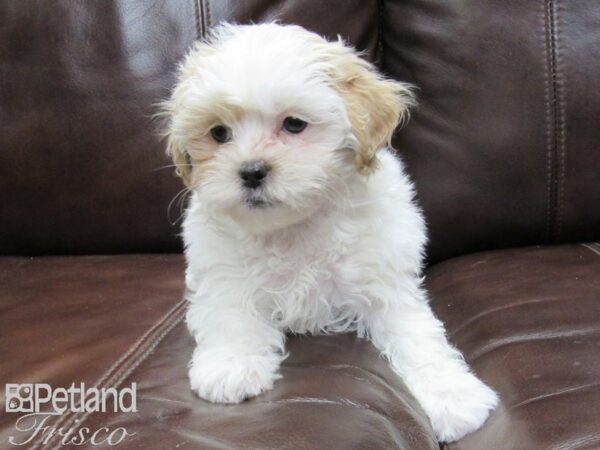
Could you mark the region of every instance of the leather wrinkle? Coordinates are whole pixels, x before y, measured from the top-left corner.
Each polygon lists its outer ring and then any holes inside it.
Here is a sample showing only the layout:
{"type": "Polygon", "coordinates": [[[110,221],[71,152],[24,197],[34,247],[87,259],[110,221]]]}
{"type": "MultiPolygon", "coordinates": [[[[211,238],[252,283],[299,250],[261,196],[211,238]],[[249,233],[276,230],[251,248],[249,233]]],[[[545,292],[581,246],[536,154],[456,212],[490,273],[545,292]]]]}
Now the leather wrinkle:
{"type": "Polygon", "coordinates": [[[581,243],[580,245],[586,248],[599,256],[600,256],[600,243],[581,243]]]}
{"type": "Polygon", "coordinates": [[[582,449],[584,448],[589,449],[592,444],[600,444],[600,432],[594,433],[585,435],[581,437],[567,441],[557,446],[551,448],[548,450],[571,450],[582,449]]]}
{"type": "Polygon", "coordinates": [[[369,404],[360,403],[344,398],[340,398],[333,400],[324,398],[302,397],[293,397],[291,398],[281,399],[263,402],[267,404],[277,404],[300,403],[307,403],[313,405],[332,405],[344,407],[352,407],[370,411],[375,413],[383,418],[389,421],[389,418],[380,412],[371,408],[369,404]]]}
{"type": "Polygon", "coordinates": [[[355,370],[360,371],[377,378],[377,380],[387,387],[387,383],[376,374],[366,369],[350,365],[310,365],[299,363],[288,363],[285,368],[295,368],[308,369],[320,371],[335,372],[339,375],[372,385],[374,384],[367,378],[357,376],[349,373],[343,370],[349,368],[355,370]]]}
{"type": "Polygon", "coordinates": [[[286,369],[298,367],[297,368],[325,371],[335,371],[337,375],[341,375],[373,386],[377,384],[383,387],[392,395],[396,396],[401,401],[412,411],[418,414],[411,405],[405,402],[403,397],[396,395],[396,390],[379,374],[366,368],[350,364],[335,364],[313,365],[286,363],[286,369]],[[351,369],[365,374],[373,379],[364,378],[351,375],[339,369],[351,369]]]}
{"type": "Polygon", "coordinates": [[[471,357],[468,359],[472,362],[482,357],[503,347],[514,344],[535,341],[548,340],[564,338],[577,337],[593,335],[597,333],[600,334],[600,327],[587,327],[581,329],[566,331],[555,331],[549,330],[541,332],[524,333],[520,334],[515,334],[509,337],[498,339],[494,339],[491,343],[483,345],[478,349],[472,352],[471,357]]]}
{"type": "Polygon", "coordinates": [[[493,308],[490,308],[472,316],[452,330],[450,336],[454,338],[459,333],[467,327],[480,319],[495,313],[498,312],[526,305],[537,304],[547,302],[564,301],[564,299],[557,297],[548,297],[544,298],[540,298],[514,302],[493,308]]]}
{"type": "Polygon", "coordinates": [[[572,393],[584,391],[592,388],[600,386],[600,382],[596,382],[592,383],[588,383],[583,385],[566,388],[536,396],[519,402],[509,407],[513,410],[530,404],[539,401],[563,395],[567,395],[572,393]]]}
{"type": "Polygon", "coordinates": [[[388,426],[394,429],[394,424],[386,412],[378,408],[374,408],[367,404],[357,402],[344,398],[339,398],[336,400],[322,398],[302,397],[294,397],[296,398],[282,399],[264,402],[267,404],[293,404],[304,403],[308,404],[312,407],[316,406],[327,407],[356,408],[368,413],[376,416],[388,426]]]}

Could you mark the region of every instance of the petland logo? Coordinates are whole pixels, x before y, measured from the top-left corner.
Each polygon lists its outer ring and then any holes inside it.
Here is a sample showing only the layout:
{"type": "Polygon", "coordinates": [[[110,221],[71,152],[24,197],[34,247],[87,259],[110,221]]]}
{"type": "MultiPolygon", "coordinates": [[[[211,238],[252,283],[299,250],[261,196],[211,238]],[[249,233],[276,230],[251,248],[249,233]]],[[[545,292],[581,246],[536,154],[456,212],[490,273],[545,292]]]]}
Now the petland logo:
{"type": "Polygon", "coordinates": [[[130,436],[136,435],[121,427],[112,430],[103,426],[96,431],[84,426],[79,426],[78,414],[102,413],[110,412],[133,413],[137,412],[136,396],[137,397],[136,383],[132,383],[130,387],[120,388],[86,388],[84,382],[77,385],[73,382],[69,388],[53,388],[47,384],[9,384],[5,387],[5,412],[10,413],[25,413],[16,420],[15,429],[20,432],[18,436],[9,436],[9,442],[13,445],[27,445],[41,440],[42,444],[46,444],[56,435],[60,436],[62,445],[81,445],[89,443],[93,445],[108,444],[112,446],[117,445],[130,436]],[[55,428],[50,425],[50,417],[69,413],[73,415],[72,426],[55,428]]]}

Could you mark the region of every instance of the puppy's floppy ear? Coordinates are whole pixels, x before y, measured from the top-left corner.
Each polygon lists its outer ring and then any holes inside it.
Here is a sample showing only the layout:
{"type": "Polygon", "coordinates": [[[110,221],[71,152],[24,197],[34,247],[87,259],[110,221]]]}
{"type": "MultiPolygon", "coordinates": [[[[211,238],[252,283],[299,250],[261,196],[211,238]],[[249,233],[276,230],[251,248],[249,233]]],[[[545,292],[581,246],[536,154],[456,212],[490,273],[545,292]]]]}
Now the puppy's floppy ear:
{"type": "Polygon", "coordinates": [[[160,111],[155,115],[164,121],[160,134],[167,140],[166,152],[172,159],[175,166],[175,171],[187,187],[191,187],[192,170],[192,160],[186,148],[185,140],[188,128],[193,125],[193,118],[192,113],[185,105],[185,99],[193,89],[193,77],[197,75],[203,59],[215,52],[215,44],[221,35],[225,36],[227,32],[231,33],[229,25],[215,28],[207,41],[197,41],[179,66],[177,81],[169,99],[158,104],[160,111]]]}
{"type": "Polygon", "coordinates": [[[191,187],[191,170],[192,166],[190,157],[180,139],[179,139],[169,130],[167,133],[167,153],[172,159],[175,166],[175,172],[182,180],[187,187],[191,187]]]}
{"type": "Polygon", "coordinates": [[[331,75],[336,89],[341,95],[345,103],[347,111],[355,136],[358,141],[355,162],[357,169],[363,174],[367,175],[375,169],[377,164],[376,152],[384,146],[389,145],[394,131],[399,124],[408,117],[408,108],[415,103],[410,85],[386,78],[380,75],[372,64],[359,57],[354,50],[345,46],[341,40],[332,44],[337,46],[336,57],[331,70],[331,75]]]}
{"type": "Polygon", "coordinates": [[[186,186],[190,187],[191,177],[191,159],[185,148],[183,141],[178,135],[174,124],[175,116],[175,103],[174,96],[170,99],[162,102],[158,104],[160,111],[154,116],[162,122],[160,126],[159,132],[162,138],[166,139],[166,152],[171,158],[175,167],[175,174],[180,177],[186,186]]]}

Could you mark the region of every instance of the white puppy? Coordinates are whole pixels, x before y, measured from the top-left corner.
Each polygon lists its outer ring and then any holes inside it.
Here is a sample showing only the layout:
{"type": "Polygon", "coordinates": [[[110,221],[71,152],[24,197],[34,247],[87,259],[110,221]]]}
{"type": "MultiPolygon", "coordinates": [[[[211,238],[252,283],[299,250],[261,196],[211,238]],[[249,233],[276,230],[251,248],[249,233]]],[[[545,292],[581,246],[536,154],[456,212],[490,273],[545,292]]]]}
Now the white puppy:
{"type": "Polygon", "coordinates": [[[297,26],[266,24],[246,26],[220,25],[188,54],[180,69],[178,83],[162,112],[167,116],[168,150],[191,193],[183,230],[187,261],[186,281],[189,291],[188,327],[197,342],[189,372],[192,390],[211,402],[237,403],[272,388],[285,355],[285,333],[355,332],[369,339],[380,350],[428,414],[439,441],[452,441],[480,427],[497,402],[496,394],[474,376],[458,351],[447,342],[442,323],[433,316],[420,281],[426,232],[424,221],[414,201],[413,187],[399,160],[388,147],[394,129],[405,116],[412,100],[408,85],[384,78],[340,40],[332,43],[297,26]]]}

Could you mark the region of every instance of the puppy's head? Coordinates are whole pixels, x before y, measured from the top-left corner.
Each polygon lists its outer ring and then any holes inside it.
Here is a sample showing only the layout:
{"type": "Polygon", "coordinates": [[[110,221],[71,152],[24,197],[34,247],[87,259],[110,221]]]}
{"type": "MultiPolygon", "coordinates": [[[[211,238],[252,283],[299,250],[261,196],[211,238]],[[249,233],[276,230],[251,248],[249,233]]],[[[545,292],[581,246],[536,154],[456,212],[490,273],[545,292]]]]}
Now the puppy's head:
{"type": "Polygon", "coordinates": [[[358,173],[366,175],[376,168],[376,152],[390,142],[393,131],[405,115],[412,99],[407,85],[381,77],[372,66],[341,41],[330,42],[297,26],[266,24],[244,26],[220,25],[206,41],[197,43],[181,65],[178,82],[163,110],[169,121],[166,131],[168,150],[184,183],[196,192],[201,202],[216,213],[227,215],[252,232],[262,232],[284,227],[304,220],[338,196],[350,178],[358,173]]]}

